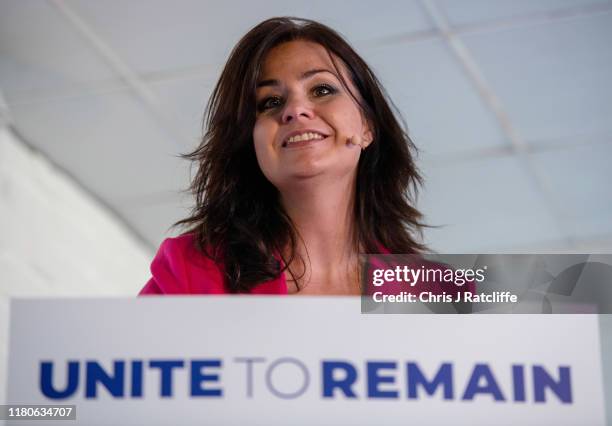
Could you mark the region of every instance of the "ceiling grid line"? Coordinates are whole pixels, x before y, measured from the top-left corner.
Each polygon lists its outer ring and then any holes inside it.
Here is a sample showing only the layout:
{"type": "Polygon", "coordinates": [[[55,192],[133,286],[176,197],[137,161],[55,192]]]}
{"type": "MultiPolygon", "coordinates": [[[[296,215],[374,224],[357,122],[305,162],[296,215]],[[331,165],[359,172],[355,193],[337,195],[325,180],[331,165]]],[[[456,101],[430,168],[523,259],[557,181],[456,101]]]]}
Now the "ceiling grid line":
{"type": "MultiPolygon", "coordinates": [[[[500,253],[529,253],[535,250],[540,251],[545,246],[548,253],[557,253],[590,254],[592,255],[612,253],[609,247],[612,246],[612,234],[607,233],[593,237],[584,237],[575,242],[574,246],[569,248],[564,246],[566,245],[564,240],[543,240],[523,245],[516,246],[516,245],[501,248],[494,246],[491,248],[500,253]]],[[[486,248],[482,252],[486,252],[490,249],[486,248]]]]}
{"type": "Polygon", "coordinates": [[[538,193],[543,197],[545,205],[548,209],[560,234],[570,247],[575,247],[573,235],[568,229],[568,223],[564,220],[561,207],[555,199],[548,179],[540,172],[529,155],[529,147],[512,123],[499,98],[489,85],[482,71],[465,45],[453,32],[449,21],[434,0],[419,0],[422,6],[460,64],[485,104],[495,116],[499,126],[509,142],[511,148],[523,166],[538,193]]]}
{"type": "MultiPolygon", "coordinates": [[[[462,24],[449,28],[449,32],[457,36],[462,35],[475,35],[490,32],[505,30],[527,25],[541,25],[564,21],[591,17],[612,12],[612,0],[611,2],[600,4],[593,4],[575,7],[542,12],[536,12],[503,18],[499,18],[466,24],[462,24]]],[[[435,30],[423,30],[421,31],[391,35],[365,41],[363,44],[368,47],[377,47],[382,45],[403,44],[417,43],[417,42],[433,40],[440,37],[440,32],[435,30]]]]}
{"type": "MultiPolygon", "coordinates": [[[[530,141],[526,141],[528,152],[534,154],[578,148],[586,146],[598,146],[612,144],[612,135],[608,134],[602,135],[591,135],[584,136],[585,139],[569,138],[559,139],[552,141],[540,141],[534,140],[530,141]]],[[[507,146],[488,148],[478,148],[470,150],[447,153],[431,154],[430,161],[434,164],[446,164],[462,162],[467,162],[487,158],[501,158],[515,154],[511,147],[507,146]]]]}
{"type": "Polygon", "coordinates": [[[454,26],[450,31],[456,35],[472,35],[505,30],[530,25],[545,25],[558,22],[592,17],[612,12],[612,2],[608,2],[601,4],[592,4],[580,6],[526,14],[494,19],[485,21],[454,26]]]}

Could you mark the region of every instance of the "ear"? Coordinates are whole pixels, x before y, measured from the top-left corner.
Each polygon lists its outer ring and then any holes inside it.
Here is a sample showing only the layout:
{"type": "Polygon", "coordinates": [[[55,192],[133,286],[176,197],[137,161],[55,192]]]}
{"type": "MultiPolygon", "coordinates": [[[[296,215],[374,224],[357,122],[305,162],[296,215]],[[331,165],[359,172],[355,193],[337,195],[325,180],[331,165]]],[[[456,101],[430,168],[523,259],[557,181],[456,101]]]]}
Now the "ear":
{"type": "Polygon", "coordinates": [[[366,119],[362,134],[362,148],[365,148],[364,149],[372,143],[374,139],[373,125],[367,120],[366,119]]]}

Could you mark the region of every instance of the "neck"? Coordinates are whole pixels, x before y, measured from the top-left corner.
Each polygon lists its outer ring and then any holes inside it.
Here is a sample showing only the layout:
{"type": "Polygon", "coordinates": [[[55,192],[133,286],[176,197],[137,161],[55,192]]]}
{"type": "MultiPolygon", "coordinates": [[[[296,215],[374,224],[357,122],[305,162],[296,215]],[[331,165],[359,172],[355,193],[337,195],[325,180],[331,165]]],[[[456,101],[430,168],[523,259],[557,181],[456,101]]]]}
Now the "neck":
{"type": "Polygon", "coordinates": [[[291,263],[288,267],[295,277],[300,277],[299,289],[309,285],[309,291],[319,293],[336,293],[345,291],[334,286],[348,286],[346,276],[355,266],[357,259],[357,250],[355,243],[354,205],[355,201],[355,176],[349,176],[345,181],[339,180],[320,185],[307,184],[281,193],[281,200],[298,233],[298,241],[296,249],[296,259],[302,258],[305,264],[302,266],[299,261],[291,263]]]}

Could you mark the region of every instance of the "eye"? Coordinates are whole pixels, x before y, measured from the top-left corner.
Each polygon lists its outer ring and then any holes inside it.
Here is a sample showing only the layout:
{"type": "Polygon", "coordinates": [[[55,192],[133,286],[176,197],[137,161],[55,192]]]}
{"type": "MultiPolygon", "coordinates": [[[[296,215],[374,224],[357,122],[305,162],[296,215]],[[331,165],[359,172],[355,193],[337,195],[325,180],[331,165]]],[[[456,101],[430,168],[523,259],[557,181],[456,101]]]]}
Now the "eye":
{"type": "Polygon", "coordinates": [[[273,96],[271,97],[265,98],[261,101],[258,103],[257,107],[258,111],[265,111],[271,109],[276,108],[282,105],[282,98],[281,98],[277,96],[273,96]]]}
{"type": "Polygon", "coordinates": [[[316,97],[320,97],[330,95],[336,93],[337,91],[335,88],[330,85],[326,84],[321,84],[317,86],[313,89],[313,93],[316,97]]]}

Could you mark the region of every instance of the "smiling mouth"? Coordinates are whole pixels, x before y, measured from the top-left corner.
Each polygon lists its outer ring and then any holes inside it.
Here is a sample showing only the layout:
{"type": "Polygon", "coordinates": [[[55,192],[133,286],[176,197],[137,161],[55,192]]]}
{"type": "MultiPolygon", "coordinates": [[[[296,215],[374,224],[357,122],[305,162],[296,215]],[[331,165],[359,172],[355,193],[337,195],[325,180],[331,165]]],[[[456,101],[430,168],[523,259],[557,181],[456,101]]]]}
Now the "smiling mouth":
{"type": "Polygon", "coordinates": [[[286,140],[282,142],[282,147],[285,148],[299,147],[308,145],[312,143],[320,141],[326,138],[328,136],[315,132],[304,132],[304,133],[297,135],[292,136],[286,140]]]}

